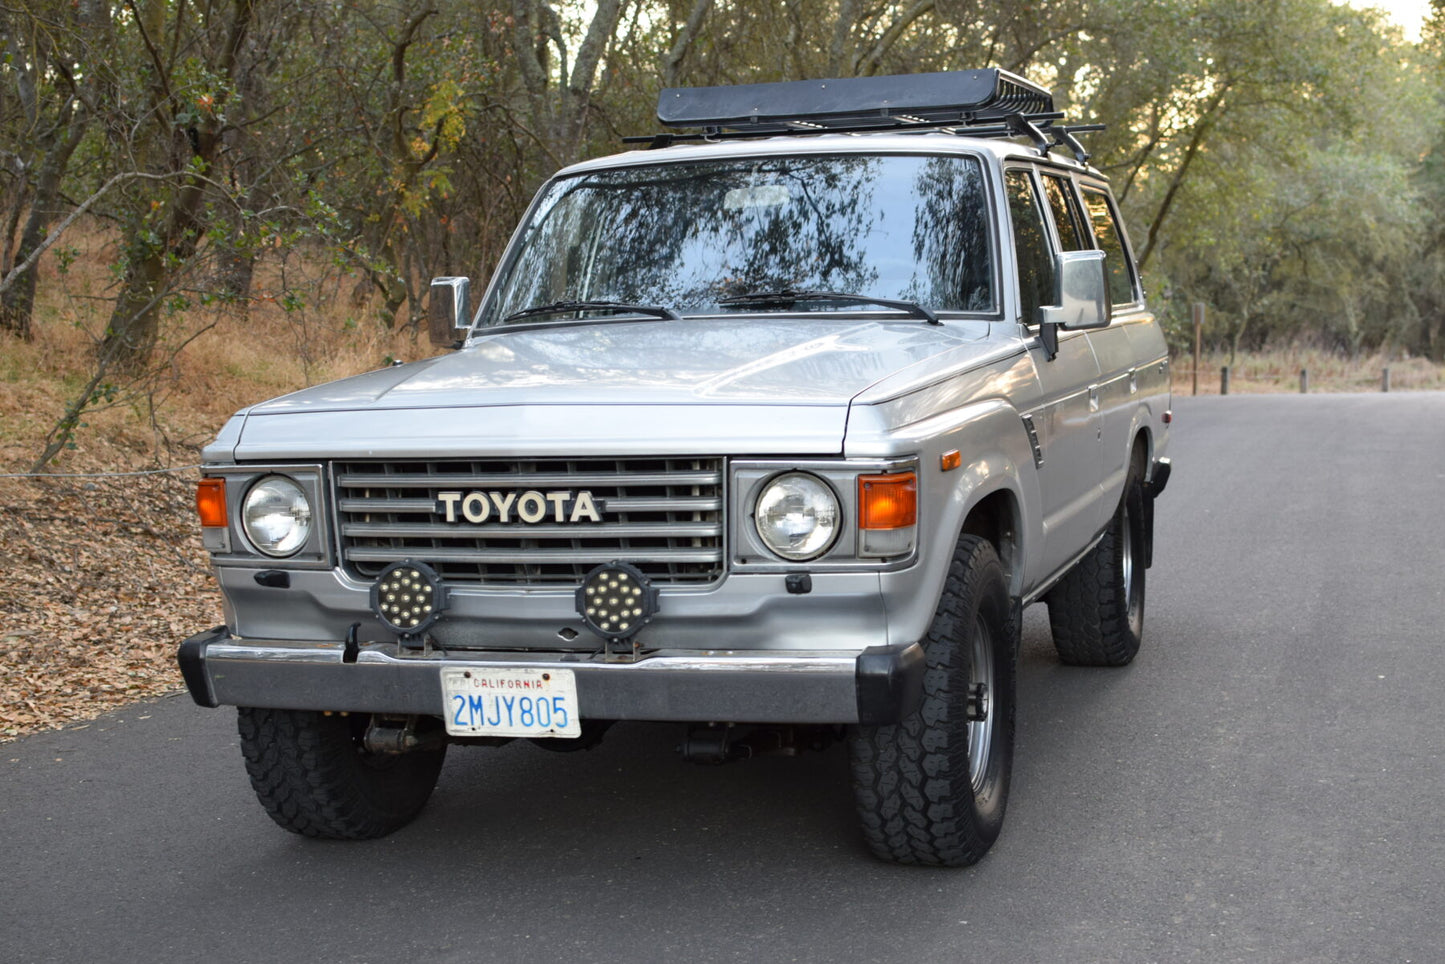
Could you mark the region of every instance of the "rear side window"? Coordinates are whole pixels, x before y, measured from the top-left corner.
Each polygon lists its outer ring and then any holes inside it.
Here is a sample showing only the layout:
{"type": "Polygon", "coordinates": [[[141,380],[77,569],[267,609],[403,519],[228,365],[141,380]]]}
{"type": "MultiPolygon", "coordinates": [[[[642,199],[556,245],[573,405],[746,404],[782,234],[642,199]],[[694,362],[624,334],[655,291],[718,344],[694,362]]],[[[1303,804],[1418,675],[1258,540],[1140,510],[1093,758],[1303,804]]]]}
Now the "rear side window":
{"type": "Polygon", "coordinates": [[[1044,189],[1055,223],[1063,250],[1068,251],[1087,250],[1093,247],[1092,241],[1083,227],[1082,219],[1074,193],[1066,180],[1057,176],[1043,175],[1044,189]]]}
{"type": "Polygon", "coordinates": [[[1041,205],[1032,179],[1027,171],[1015,170],[1006,173],[1006,184],[1014,238],[1022,317],[1025,325],[1039,324],[1039,307],[1053,303],[1056,291],[1055,260],[1046,229],[1041,205]]]}
{"type": "Polygon", "coordinates": [[[1132,266],[1124,246],[1122,233],[1119,229],[1117,216],[1105,193],[1085,188],[1084,197],[1097,246],[1106,253],[1106,265],[1111,304],[1115,305],[1128,304],[1139,300],[1134,287],[1132,266]]]}

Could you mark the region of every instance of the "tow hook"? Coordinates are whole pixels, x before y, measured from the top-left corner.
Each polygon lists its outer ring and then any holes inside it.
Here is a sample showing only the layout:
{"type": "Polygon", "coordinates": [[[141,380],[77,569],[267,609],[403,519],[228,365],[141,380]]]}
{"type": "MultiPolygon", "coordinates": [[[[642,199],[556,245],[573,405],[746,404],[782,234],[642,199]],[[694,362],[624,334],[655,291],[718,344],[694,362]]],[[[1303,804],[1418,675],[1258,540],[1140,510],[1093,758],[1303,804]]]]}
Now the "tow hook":
{"type": "Polygon", "coordinates": [[[445,741],[445,733],[440,730],[419,733],[416,728],[416,716],[403,719],[382,719],[373,717],[363,738],[363,746],[366,751],[375,754],[398,755],[413,751],[439,748],[445,741]]]}
{"type": "Polygon", "coordinates": [[[732,725],[723,725],[689,729],[676,750],[686,760],[690,762],[715,765],[750,758],[755,755],[755,749],[750,740],[753,734],[739,740],[732,725]]]}
{"type": "Polygon", "coordinates": [[[682,743],[676,747],[677,752],[690,762],[715,765],[766,755],[797,756],[800,750],[822,751],[843,738],[843,728],[838,726],[774,726],[762,725],[750,728],[740,728],[732,724],[718,725],[689,728],[682,743]]]}
{"type": "Polygon", "coordinates": [[[790,732],[781,728],[763,727],[740,735],[732,723],[724,726],[695,727],[691,729],[677,746],[682,758],[692,763],[730,763],[734,760],[747,760],[765,753],[778,753],[796,757],[798,750],[790,732]]]}

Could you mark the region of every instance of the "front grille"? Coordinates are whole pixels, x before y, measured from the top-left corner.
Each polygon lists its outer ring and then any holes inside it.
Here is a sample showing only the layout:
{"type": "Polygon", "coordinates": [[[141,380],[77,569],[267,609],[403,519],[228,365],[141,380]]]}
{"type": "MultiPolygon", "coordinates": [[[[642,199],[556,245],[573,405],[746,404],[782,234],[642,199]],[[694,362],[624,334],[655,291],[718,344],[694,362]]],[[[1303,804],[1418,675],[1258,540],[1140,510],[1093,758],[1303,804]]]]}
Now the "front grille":
{"type": "Polygon", "coordinates": [[[721,459],[612,459],[474,460],[426,462],[347,461],[333,464],[337,526],[344,565],[355,575],[373,579],[389,563],[409,558],[429,564],[447,581],[524,587],[577,585],[593,566],[615,560],[633,563],[659,585],[703,584],[719,579],[723,570],[723,464],[721,459]],[[519,523],[514,511],[508,523],[449,523],[437,509],[438,492],[494,492],[521,495],[529,490],[544,493],[588,491],[602,506],[602,523],[556,521],[552,502],[544,519],[534,524],[519,523]]]}

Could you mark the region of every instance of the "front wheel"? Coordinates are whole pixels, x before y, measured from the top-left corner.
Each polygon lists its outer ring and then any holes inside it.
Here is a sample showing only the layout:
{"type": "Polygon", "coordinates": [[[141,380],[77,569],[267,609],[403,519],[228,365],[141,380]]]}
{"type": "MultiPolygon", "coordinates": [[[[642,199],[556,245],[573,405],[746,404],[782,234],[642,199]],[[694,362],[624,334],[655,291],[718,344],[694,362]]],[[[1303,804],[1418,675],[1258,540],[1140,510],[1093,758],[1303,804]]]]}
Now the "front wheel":
{"type": "Polygon", "coordinates": [[[1013,751],[1018,630],[1001,564],[991,543],[968,535],[958,543],[939,605],[923,643],[926,662],[923,703],[899,724],[855,728],[850,740],[855,800],[866,842],[878,858],[908,864],[967,866],[980,860],[1000,833],[1007,799],[1013,751]]]}
{"type": "Polygon", "coordinates": [[[371,839],[384,836],[412,821],[434,790],[445,755],[446,745],[394,754],[368,752],[362,741],[371,717],[367,714],[324,714],[320,712],[238,707],[238,730],[248,773],[259,801],[277,824],[292,832],[310,837],[351,840],[371,839]]]}

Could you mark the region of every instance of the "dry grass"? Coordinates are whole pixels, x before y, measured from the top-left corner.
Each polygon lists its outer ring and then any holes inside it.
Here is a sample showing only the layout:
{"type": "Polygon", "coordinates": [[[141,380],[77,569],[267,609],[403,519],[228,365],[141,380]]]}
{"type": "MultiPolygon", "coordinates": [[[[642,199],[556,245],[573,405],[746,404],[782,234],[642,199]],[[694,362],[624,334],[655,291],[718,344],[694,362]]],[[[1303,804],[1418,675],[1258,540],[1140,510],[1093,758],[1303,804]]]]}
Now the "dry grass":
{"type": "MultiPolygon", "coordinates": [[[[1389,369],[1390,391],[1428,391],[1445,390],[1445,367],[1423,358],[1406,358],[1378,353],[1356,359],[1315,348],[1291,348],[1239,355],[1230,371],[1230,394],[1247,394],[1300,392],[1302,371],[1308,371],[1308,390],[1312,393],[1378,392],[1382,390],[1384,370],[1389,369]]],[[[1221,369],[1230,363],[1228,353],[1218,352],[1205,354],[1200,367],[1198,394],[1219,394],[1221,386],[1221,369]]],[[[1174,391],[1176,395],[1191,394],[1193,386],[1193,358],[1181,357],[1175,360],[1174,391]]]]}
{"type": "MultiPolygon", "coordinates": [[[[93,717],[121,704],[181,688],[174,648],[183,637],[221,622],[221,604],[194,521],[193,496],[199,450],[236,409],[285,392],[382,366],[391,358],[418,358],[431,347],[367,319],[366,309],[282,310],[273,298],[281,268],[272,263],[258,276],[257,299],[247,310],[193,310],[169,323],[156,370],[138,383],[120,385],[112,398],[87,412],[73,442],[49,468],[68,477],[40,479],[0,478],[0,570],[10,575],[0,582],[0,740],[93,717]],[[89,475],[173,468],[179,471],[143,476],[89,475]]],[[[114,250],[104,236],[96,233],[69,240],[76,259],[63,274],[55,256],[44,260],[32,343],[0,338],[0,474],[25,473],[41,452],[48,432],[91,374],[95,343],[106,322],[114,250]]],[[[354,280],[343,275],[308,278],[310,298],[344,306],[354,280]]]]}
{"type": "MultiPolygon", "coordinates": [[[[0,481],[0,617],[0,740],[93,717],[116,705],[181,687],[173,655],[180,638],[221,622],[221,606],[193,518],[194,469],[161,475],[0,481]]],[[[335,273],[306,276],[311,266],[272,260],[257,277],[256,300],[246,312],[193,310],[171,321],[158,370],[141,384],[123,386],[112,400],[88,413],[73,442],[51,469],[64,473],[104,473],[193,466],[200,450],[235,409],[290,390],[379,367],[392,358],[419,358],[432,350],[408,334],[388,331],[347,299],[356,279],[335,273]],[[283,281],[294,286],[299,277],[311,306],[284,312],[275,299],[283,281]],[[168,350],[200,331],[181,351],[168,350]]],[[[90,373],[95,341],[107,320],[114,250],[104,234],[67,237],[75,260],[63,274],[55,256],[44,261],[34,342],[0,341],[0,474],[24,472],[42,450],[46,434],[90,373]]],[[[1394,390],[1445,388],[1445,369],[1419,360],[1371,358],[1352,363],[1320,351],[1300,350],[1245,357],[1234,368],[1232,392],[1298,391],[1298,370],[1309,368],[1312,391],[1375,391],[1388,363],[1394,390]]],[[[1217,394],[1223,357],[1215,355],[1203,364],[1200,392],[1217,394]]],[[[1176,360],[1175,392],[1190,392],[1189,358],[1176,360]]]]}

